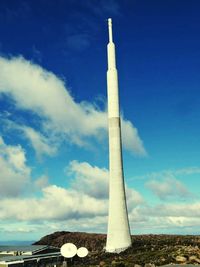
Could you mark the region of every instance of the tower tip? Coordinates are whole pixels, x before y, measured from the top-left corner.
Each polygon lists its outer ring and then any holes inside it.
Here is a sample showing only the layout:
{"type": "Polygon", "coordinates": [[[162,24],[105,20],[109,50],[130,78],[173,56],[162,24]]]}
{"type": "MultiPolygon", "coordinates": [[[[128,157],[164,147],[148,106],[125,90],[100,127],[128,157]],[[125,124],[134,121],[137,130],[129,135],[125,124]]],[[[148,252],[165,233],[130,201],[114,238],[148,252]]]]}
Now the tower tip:
{"type": "Polygon", "coordinates": [[[108,18],[108,22],[109,34],[109,42],[113,42],[112,31],[112,19],[110,18],[108,18]]]}

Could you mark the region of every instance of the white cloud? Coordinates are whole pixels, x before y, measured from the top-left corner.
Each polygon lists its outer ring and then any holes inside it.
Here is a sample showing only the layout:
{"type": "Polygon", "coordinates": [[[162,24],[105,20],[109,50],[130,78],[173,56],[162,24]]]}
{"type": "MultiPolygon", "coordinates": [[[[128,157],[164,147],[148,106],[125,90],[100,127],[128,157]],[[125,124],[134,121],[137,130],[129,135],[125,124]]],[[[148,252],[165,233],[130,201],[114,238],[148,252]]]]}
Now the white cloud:
{"type": "Polygon", "coordinates": [[[173,170],[174,169],[164,170],[159,172],[155,172],[149,173],[145,175],[140,176],[136,176],[128,180],[143,180],[152,179],[156,180],[159,179],[159,180],[163,179],[167,177],[177,177],[181,175],[181,176],[185,176],[193,174],[199,174],[200,172],[200,167],[194,166],[196,167],[188,167],[180,169],[177,169],[173,170]]]}
{"type": "Polygon", "coordinates": [[[150,206],[145,203],[144,205],[134,208],[129,214],[130,224],[135,233],[165,233],[182,234],[197,233],[199,232],[200,222],[199,218],[200,214],[199,211],[200,206],[200,202],[189,204],[170,204],[150,206]]]}
{"type": "Polygon", "coordinates": [[[31,220],[60,220],[85,217],[92,217],[98,215],[102,215],[106,214],[107,209],[107,205],[106,201],[99,200],[95,198],[90,197],[86,194],[82,194],[76,191],[68,189],[68,190],[54,185],[50,185],[42,190],[43,195],[40,199],[35,198],[7,199],[2,199],[0,206],[0,218],[3,219],[31,220]]]}
{"type": "MultiPolygon", "coordinates": [[[[48,220],[53,221],[67,220],[85,221],[85,225],[88,219],[98,217],[98,221],[105,224],[108,210],[108,171],[105,169],[101,169],[95,166],[94,167],[85,162],[81,163],[74,161],[69,165],[68,171],[74,176],[74,180],[71,181],[71,188],[64,188],[54,185],[47,185],[45,188],[43,182],[48,182],[47,177],[42,177],[37,180],[37,184],[42,188],[42,195],[38,198],[34,197],[30,198],[21,198],[15,199],[11,197],[3,199],[0,203],[0,219],[4,220],[7,219],[13,219],[21,221],[37,220],[48,220]]],[[[127,188],[127,199],[129,206],[129,210],[131,210],[135,207],[143,202],[142,196],[133,189],[127,188]]]]}
{"type": "MultiPolygon", "coordinates": [[[[36,232],[41,231],[43,235],[47,226],[49,232],[60,230],[69,230],[74,231],[80,230],[84,231],[105,232],[107,223],[107,208],[108,204],[106,200],[96,199],[83,193],[51,185],[44,189],[42,198],[38,199],[16,199],[12,198],[1,201],[0,206],[0,220],[8,220],[13,219],[18,222],[17,228],[20,228],[20,222],[24,223],[30,221],[30,230],[31,229],[36,232]],[[34,228],[31,225],[34,220],[34,228]],[[44,224],[42,227],[40,222],[44,224]]],[[[135,233],[141,232],[152,233],[163,233],[172,232],[177,233],[181,231],[192,231],[192,229],[200,227],[199,213],[200,207],[200,203],[198,202],[191,204],[183,204],[179,205],[175,204],[157,205],[151,207],[144,203],[144,204],[134,207],[129,213],[130,224],[135,233]]]]}
{"type": "MultiPolygon", "coordinates": [[[[40,197],[21,197],[15,198],[13,193],[1,199],[0,204],[0,221],[10,220],[17,221],[17,224],[13,223],[13,232],[17,229],[22,229],[19,231],[38,233],[39,231],[43,235],[48,224],[48,232],[64,229],[69,230],[95,231],[105,232],[107,223],[108,201],[107,195],[108,177],[108,170],[104,168],[99,168],[91,165],[86,162],[82,162],[72,161],[69,165],[68,170],[68,174],[72,175],[71,183],[69,188],[63,188],[59,186],[48,184],[48,177],[44,176],[39,177],[35,185],[42,189],[40,197]],[[30,228],[23,224],[30,222],[30,228]]],[[[166,204],[151,206],[146,203],[140,193],[126,186],[127,202],[128,202],[130,223],[136,234],[141,231],[143,232],[160,233],[164,231],[172,232],[176,230],[176,232],[187,231],[191,232],[192,229],[200,227],[200,202],[188,204],[184,203],[178,204],[166,204]]],[[[10,151],[21,152],[20,147],[7,147],[1,138],[1,143],[4,147],[3,151],[8,157],[7,161],[15,168],[20,170],[27,169],[22,156],[18,157],[22,159],[12,158],[9,162],[9,155],[10,151]]]]}
{"type": "Polygon", "coordinates": [[[72,161],[68,169],[69,173],[70,174],[74,176],[74,179],[71,184],[74,189],[80,192],[84,192],[90,196],[97,198],[103,199],[107,199],[108,197],[108,170],[104,168],[92,167],[89,163],[85,162],[82,162],[72,161]]]}
{"type": "MultiPolygon", "coordinates": [[[[51,72],[45,70],[40,66],[28,61],[21,57],[8,59],[0,57],[0,92],[5,94],[13,99],[15,104],[18,109],[27,110],[32,112],[40,118],[40,129],[43,133],[41,137],[33,130],[26,128],[26,134],[30,139],[35,149],[39,149],[43,152],[51,154],[54,152],[49,148],[47,138],[51,138],[57,135],[59,136],[56,141],[65,139],[79,146],[86,146],[88,143],[88,138],[93,137],[98,139],[102,132],[107,130],[107,115],[105,111],[99,110],[96,106],[86,102],[77,103],[70,94],[66,88],[64,82],[51,72]]],[[[131,122],[123,120],[122,123],[123,133],[123,140],[125,148],[139,155],[146,155],[145,149],[136,129],[131,122]]]]}
{"type": "Polygon", "coordinates": [[[129,150],[141,156],[147,156],[147,153],[144,147],[143,142],[139,136],[137,128],[133,127],[132,123],[122,118],[122,138],[123,146],[129,150]]]}
{"type": "Polygon", "coordinates": [[[44,175],[41,176],[37,179],[36,179],[34,183],[35,183],[36,188],[41,189],[42,189],[48,186],[49,184],[49,180],[48,176],[44,175]]]}
{"type": "Polygon", "coordinates": [[[54,141],[51,144],[51,139],[46,137],[39,132],[30,127],[24,126],[20,128],[24,133],[31,143],[33,147],[36,152],[38,158],[41,158],[42,155],[47,155],[51,156],[55,154],[57,150],[57,147],[54,141]]]}
{"type": "MultiPolygon", "coordinates": [[[[91,166],[89,163],[85,162],[72,161],[69,166],[68,171],[68,173],[74,177],[74,178],[71,182],[71,184],[72,188],[80,192],[84,192],[84,193],[89,195],[90,196],[101,199],[108,199],[109,177],[109,171],[105,168],[100,168],[96,166],[91,166]]],[[[131,210],[136,206],[141,204],[144,203],[144,200],[140,193],[133,189],[134,188],[129,188],[126,184],[126,189],[127,203],[130,210],[131,210]]]]}
{"type": "Polygon", "coordinates": [[[179,197],[184,198],[190,196],[191,196],[191,194],[185,186],[179,181],[173,177],[167,177],[161,181],[153,180],[150,181],[146,183],[146,186],[157,196],[161,199],[163,200],[170,197],[179,197]]]}
{"type": "Polygon", "coordinates": [[[45,136],[44,134],[37,130],[31,127],[19,124],[7,118],[3,118],[1,121],[4,126],[4,129],[6,129],[6,131],[15,131],[16,134],[20,134],[20,136],[24,136],[29,142],[32,146],[36,153],[37,159],[41,159],[43,155],[45,155],[52,156],[56,154],[58,149],[58,142],[56,142],[55,137],[50,135],[45,136]]]}
{"type": "Polygon", "coordinates": [[[198,167],[187,167],[189,168],[178,169],[180,170],[175,170],[174,173],[176,175],[186,175],[195,174],[199,174],[200,172],[200,168],[198,167]]]}
{"type": "Polygon", "coordinates": [[[132,188],[129,188],[127,185],[126,187],[126,191],[127,201],[127,205],[130,212],[136,207],[139,205],[143,204],[145,203],[144,199],[140,193],[132,188]]]}
{"type": "Polygon", "coordinates": [[[153,207],[149,206],[144,207],[142,210],[143,210],[143,214],[148,214],[148,216],[155,217],[184,217],[188,218],[193,217],[200,217],[200,202],[194,202],[196,203],[178,204],[175,203],[171,204],[167,204],[157,205],[153,207]]]}
{"type": "Polygon", "coordinates": [[[0,196],[3,197],[17,196],[21,194],[24,190],[29,185],[30,181],[30,169],[26,164],[26,157],[25,152],[20,145],[15,146],[7,145],[5,143],[2,137],[0,137],[0,196]]]}
{"type": "MultiPolygon", "coordinates": [[[[33,186],[36,186],[42,190],[40,197],[25,197],[20,196],[30,183],[30,169],[26,164],[26,156],[24,150],[19,146],[6,145],[2,138],[0,138],[0,165],[1,169],[0,180],[1,184],[0,191],[1,196],[0,207],[0,218],[2,222],[13,221],[13,225],[9,229],[3,228],[2,232],[11,229],[11,233],[19,232],[36,234],[39,230],[42,236],[48,224],[48,229],[49,233],[55,230],[72,230],[95,231],[106,232],[108,205],[107,193],[108,179],[108,169],[92,166],[86,162],[82,162],[72,161],[68,168],[68,174],[72,175],[70,188],[64,188],[54,185],[49,185],[47,176],[43,175],[37,179],[33,186]],[[19,223],[15,224],[16,220],[19,223]],[[41,220],[43,224],[41,227],[41,220]]],[[[147,205],[140,193],[126,186],[127,202],[128,202],[130,223],[135,232],[146,232],[157,233],[165,231],[178,233],[182,231],[191,232],[200,227],[200,203],[165,204],[152,206],[147,205]]],[[[161,182],[156,184],[160,191],[171,195],[171,188],[172,180],[166,185],[167,180],[163,180],[165,185],[160,189],[161,182]]],[[[181,195],[184,191],[181,184],[173,181],[177,192],[181,195]]]]}
{"type": "Polygon", "coordinates": [[[0,236],[1,240],[8,240],[8,237],[13,239],[13,235],[18,236],[19,234],[19,240],[22,233],[23,235],[23,239],[30,238],[27,240],[39,240],[43,236],[51,233],[57,231],[83,231],[95,233],[101,232],[105,232],[107,225],[107,218],[103,216],[96,216],[91,218],[87,218],[71,219],[59,221],[51,221],[43,220],[38,223],[37,221],[25,222],[27,221],[16,221],[12,223],[8,220],[7,223],[0,224],[0,236]]]}

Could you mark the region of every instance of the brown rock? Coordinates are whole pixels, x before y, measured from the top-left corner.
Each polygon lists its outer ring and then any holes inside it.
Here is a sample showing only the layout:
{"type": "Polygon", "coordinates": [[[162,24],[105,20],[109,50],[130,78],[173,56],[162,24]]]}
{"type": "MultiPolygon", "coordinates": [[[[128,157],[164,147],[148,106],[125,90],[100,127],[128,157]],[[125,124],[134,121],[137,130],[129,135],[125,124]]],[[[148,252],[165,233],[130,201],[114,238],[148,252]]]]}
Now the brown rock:
{"type": "Polygon", "coordinates": [[[197,256],[193,255],[189,257],[189,261],[191,262],[195,262],[200,263],[200,260],[197,256]]]}
{"type": "Polygon", "coordinates": [[[183,256],[176,256],[176,261],[182,263],[186,262],[187,260],[187,258],[183,256]]]}

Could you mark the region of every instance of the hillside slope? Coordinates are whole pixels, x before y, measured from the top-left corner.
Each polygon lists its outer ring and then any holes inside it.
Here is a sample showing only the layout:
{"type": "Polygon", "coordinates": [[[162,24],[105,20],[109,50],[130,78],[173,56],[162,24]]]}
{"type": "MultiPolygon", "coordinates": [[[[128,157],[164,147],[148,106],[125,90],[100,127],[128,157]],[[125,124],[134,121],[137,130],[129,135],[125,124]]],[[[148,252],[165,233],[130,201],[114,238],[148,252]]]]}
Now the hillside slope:
{"type": "Polygon", "coordinates": [[[42,238],[34,244],[45,244],[60,247],[65,243],[69,242],[74,243],[77,247],[86,246],[90,252],[88,256],[84,259],[76,259],[76,266],[124,266],[129,267],[134,266],[135,263],[143,266],[148,263],[154,264],[158,266],[171,263],[176,264],[183,264],[190,263],[195,265],[200,264],[200,236],[188,235],[132,235],[132,247],[119,254],[105,253],[104,248],[106,240],[106,235],[100,234],[94,234],[78,232],[61,232],[56,232],[42,238]]]}

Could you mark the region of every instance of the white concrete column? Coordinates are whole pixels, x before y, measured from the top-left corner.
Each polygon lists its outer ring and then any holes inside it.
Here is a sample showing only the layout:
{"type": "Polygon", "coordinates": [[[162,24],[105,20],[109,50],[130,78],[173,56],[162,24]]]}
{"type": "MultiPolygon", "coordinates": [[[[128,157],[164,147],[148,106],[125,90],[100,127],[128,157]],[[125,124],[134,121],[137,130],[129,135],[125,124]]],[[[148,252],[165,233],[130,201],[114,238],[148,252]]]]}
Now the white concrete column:
{"type": "Polygon", "coordinates": [[[108,19],[109,35],[109,42],[107,47],[108,57],[107,85],[108,105],[108,118],[109,140],[109,207],[108,226],[106,248],[106,252],[120,252],[131,246],[131,239],[127,208],[124,182],[123,169],[122,155],[121,134],[120,116],[119,107],[118,79],[116,65],[115,50],[115,46],[113,42],[112,31],[112,23],[111,19],[108,19]]]}

